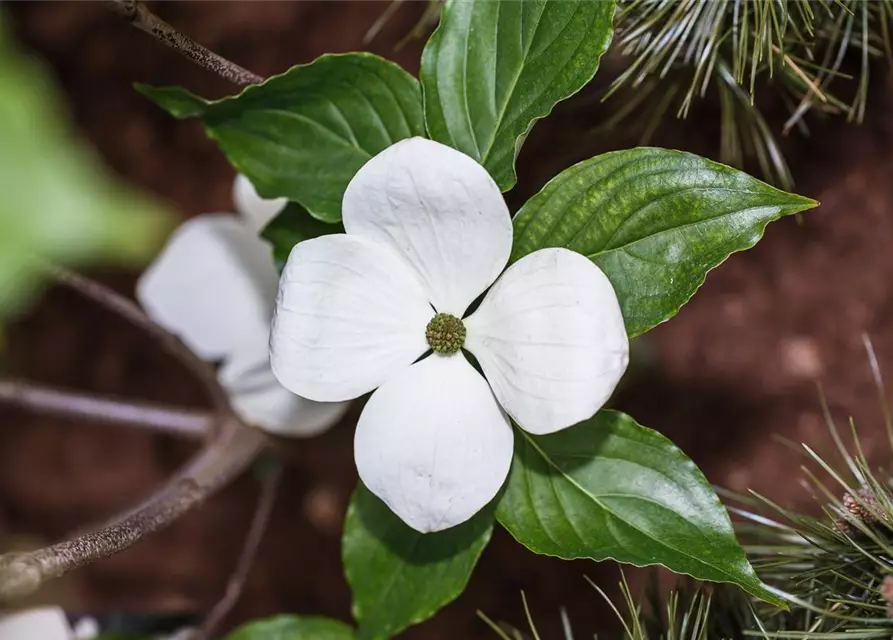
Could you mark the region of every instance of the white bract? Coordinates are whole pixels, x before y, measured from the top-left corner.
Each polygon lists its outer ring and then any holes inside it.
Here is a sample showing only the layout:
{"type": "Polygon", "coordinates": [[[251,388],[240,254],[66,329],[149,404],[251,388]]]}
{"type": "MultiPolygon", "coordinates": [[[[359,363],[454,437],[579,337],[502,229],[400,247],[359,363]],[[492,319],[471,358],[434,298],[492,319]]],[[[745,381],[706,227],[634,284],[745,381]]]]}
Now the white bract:
{"type": "Polygon", "coordinates": [[[73,629],[63,610],[58,607],[39,607],[0,615],[0,640],[89,640],[98,636],[98,626],[92,618],[82,618],[73,629]]]}
{"type": "Polygon", "coordinates": [[[245,177],[238,176],[234,188],[234,197],[240,216],[229,214],[203,214],[188,220],[175,230],[160,254],[137,282],[137,298],[150,317],[182,339],[199,357],[212,362],[223,361],[217,375],[236,411],[248,423],[282,435],[314,436],[338,421],[348,407],[346,403],[316,402],[297,396],[281,386],[272,374],[269,363],[269,333],[278,280],[270,244],[258,236],[258,232],[285,206],[285,201],[262,200],[245,177]]]}
{"type": "Polygon", "coordinates": [[[485,169],[467,155],[435,142],[415,137],[393,145],[368,161],[350,182],[343,198],[342,215],[346,233],[300,242],[291,253],[281,279],[271,334],[271,368],[282,384],[299,395],[319,401],[343,401],[376,389],[362,412],[355,436],[355,459],[362,482],[410,526],[421,532],[442,530],[464,522],[492,500],[507,477],[513,453],[513,436],[509,415],[522,429],[535,434],[549,434],[591,417],[609,398],[628,363],[628,341],[615,291],[603,272],[583,255],[562,248],[540,250],[518,260],[500,276],[511,254],[513,230],[509,212],[498,188],[485,169]],[[476,356],[486,379],[464,358],[460,345],[476,356]],[[464,317],[470,306],[492,284],[489,291],[473,314],[464,317]]]}

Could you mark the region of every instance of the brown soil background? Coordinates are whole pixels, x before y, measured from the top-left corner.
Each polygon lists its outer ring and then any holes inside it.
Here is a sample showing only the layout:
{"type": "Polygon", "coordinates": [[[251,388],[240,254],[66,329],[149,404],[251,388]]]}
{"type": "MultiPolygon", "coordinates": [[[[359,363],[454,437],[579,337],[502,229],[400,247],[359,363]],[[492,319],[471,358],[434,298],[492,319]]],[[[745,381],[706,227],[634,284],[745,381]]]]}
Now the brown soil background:
{"type": "MultiPolygon", "coordinates": [[[[672,437],[701,467],[712,482],[737,490],[754,489],[785,505],[810,508],[812,498],[797,484],[802,457],[773,440],[775,434],[828,451],[830,446],[817,401],[815,380],[821,381],[837,419],[855,418],[870,456],[880,464],[889,456],[860,334],[871,335],[882,363],[893,374],[893,214],[893,98],[878,72],[866,124],[818,123],[811,138],[788,143],[799,192],[823,201],[819,210],[771,225],[759,246],[724,263],[673,321],[655,329],[637,344],[645,362],[629,380],[617,403],[640,421],[672,437]]],[[[120,177],[166,199],[183,216],[230,209],[231,169],[195,123],[174,121],[132,91],[131,83],[180,84],[202,95],[221,96],[232,88],[90,2],[8,4],[17,38],[45,59],[64,90],[73,121],[120,177]]],[[[0,528],[18,545],[52,541],[133,503],[151,491],[191,452],[190,446],[163,437],[95,425],[69,423],[6,411],[0,416],[0,528]]],[[[296,448],[265,542],[243,597],[227,624],[284,611],[349,618],[349,592],[340,571],[340,521],[355,480],[349,424],[296,448]]],[[[218,600],[235,560],[257,497],[253,482],[245,477],[192,515],[127,552],[72,574],[41,595],[80,610],[203,610],[218,600]]],[[[19,376],[67,387],[194,406],[204,402],[197,384],[134,329],[66,291],[53,290],[9,333],[9,365],[19,376]]],[[[263,75],[275,73],[325,52],[370,49],[417,73],[420,41],[394,52],[393,45],[413,24],[425,6],[408,2],[370,47],[361,42],[386,2],[156,2],[155,12],[205,45],[263,75]]],[[[616,626],[582,577],[584,572],[607,586],[617,581],[616,567],[532,556],[498,530],[463,596],[434,619],[401,636],[410,639],[494,638],[474,616],[475,609],[521,624],[520,590],[526,590],[546,638],[557,638],[557,609],[567,607],[579,634],[616,626]]],[[[580,128],[598,122],[605,110],[581,97],[557,110],[552,119],[537,126],[521,155],[521,182],[516,203],[573,160],[603,150],[632,146],[636,140],[620,134],[582,148],[580,128]]],[[[670,127],[664,144],[711,154],[716,136],[700,120],[670,127]]],[[[129,295],[134,273],[104,272],[97,276],[129,295]]]]}

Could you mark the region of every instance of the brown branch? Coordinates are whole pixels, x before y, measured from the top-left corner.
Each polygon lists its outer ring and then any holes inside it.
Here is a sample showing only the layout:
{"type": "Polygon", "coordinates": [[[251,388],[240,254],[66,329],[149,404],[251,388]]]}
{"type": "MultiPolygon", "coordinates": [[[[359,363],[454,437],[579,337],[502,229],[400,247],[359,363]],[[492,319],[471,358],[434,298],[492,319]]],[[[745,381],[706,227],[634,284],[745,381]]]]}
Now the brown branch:
{"type": "Polygon", "coordinates": [[[133,302],[104,285],[57,266],[47,265],[47,270],[58,281],[76,290],[129,321],[154,338],[161,347],[187,367],[201,382],[209,396],[217,413],[229,416],[233,414],[226,394],[218,382],[215,373],[209,365],[200,359],[178,338],[161,327],[153,321],[133,302]]]}
{"type": "Polygon", "coordinates": [[[149,534],[165,527],[200,504],[247,468],[262,449],[265,441],[262,432],[245,426],[234,418],[227,418],[215,438],[192,459],[180,472],[140,505],[91,532],[40,550],[0,557],[0,601],[33,593],[45,580],[60,576],[76,568],[126,549],[149,534]]]}
{"type": "Polygon", "coordinates": [[[208,413],[179,408],[172,408],[150,403],[138,403],[116,399],[105,398],[85,393],[80,393],[8,379],[0,379],[0,402],[45,414],[66,418],[76,418],[105,423],[116,423],[139,428],[145,428],[185,438],[202,439],[212,430],[214,418],[208,413]]]}
{"type": "Polygon", "coordinates": [[[46,270],[59,281],[71,287],[128,320],[156,339],[160,346],[168,351],[195,373],[204,384],[212,398],[215,410],[213,437],[178,473],[137,507],[115,517],[106,524],[84,534],[37,551],[0,556],[0,601],[29,594],[47,580],[64,574],[73,569],[126,549],[148,535],[167,526],[186,513],[195,508],[247,468],[265,446],[267,440],[261,431],[248,427],[233,413],[226,395],[218,383],[214,372],[178,339],[154,323],[134,303],[101,284],[60,268],[47,265],[46,270]]]}
{"type": "Polygon", "coordinates": [[[104,5],[137,28],[147,33],[197,64],[240,86],[262,83],[264,78],[253,73],[215,53],[186,36],[155,15],[138,0],[104,0],[104,5]]]}
{"type": "Polygon", "coordinates": [[[246,581],[255,559],[259,547],[269,523],[282,473],[281,467],[277,465],[263,477],[259,500],[241,553],[234,571],[228,582],[223,596],[208,615],[196,636],[198,640],[210,639],[241,596],[246,581]]]}

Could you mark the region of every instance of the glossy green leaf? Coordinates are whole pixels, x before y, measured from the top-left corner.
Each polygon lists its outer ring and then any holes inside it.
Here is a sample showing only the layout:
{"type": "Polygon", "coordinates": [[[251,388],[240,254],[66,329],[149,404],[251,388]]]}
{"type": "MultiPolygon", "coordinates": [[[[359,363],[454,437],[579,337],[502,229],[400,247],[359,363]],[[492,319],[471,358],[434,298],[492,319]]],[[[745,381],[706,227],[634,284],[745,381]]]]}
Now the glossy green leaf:
{"type": "Polygon", "coordinates": [[[227,636],[224,640],[355,640],[354,630],[343,623],[320,617],[301,617],[289,615],[282,615],[270,619],[252,622],[241,627],[227,636]]]}
{"type": "Polygon", "coordinates": [[[327,223],[314,218],[300,205],[294,202],[290,202],[262,231],[261,236],[270,242],[273,246],[273,252],[277,270],[281,272],[293,247],[302,241],[334,233],[344,233],[344,226],[340,223],[327,223]]]}
{"type": "Polygon", "coordinates": [[[425,47],[422,59],[421,77],[424,95],[426,125],[431,138],[463,151],[485,166],[504,192],[516,183],[514,163],[523,142],[536,120],[548,115],[556,103],[578,92],[596,73],[600,59],[611,41],[614,0],[528,0],[521,2],[510,0],[455,0],[444,5],[440,24],[425,47]]]}
{"type": "Polygon", "coordinates": [[[515,455],[510,475],[497,511],[497,519],[519,542],[537,553],[572,559],[612,560],[637,566],[658,565],[703,580],[736,583],[755,596],[774,603],[781,603],[760,582],[736,540],[729,516],[700,470],[667,438],[636,423],[630,416],[614,411],[603,411],[579,425],[545,436],[534,436],[515,427],[515,455]]]}
{"type": "Polygon", "coordinates": [[[686,153],[654,148],[639,148],[605,154],[577,164],[558,175],[524,205],[514,219],[515,236],[512,262],[543,247],[564,247],[583,253],[600,266],[611,281],[618,296],[629,336],[640,335],[676,314],[702,284],[708,271],[722,263],[731,253],[752,247],[762,236],[767,224],[781,217],[812,208],[818,203],[805,197],[783,192],[729,167],[686,153]]]}
{"type": "Polygon", "coordinates": [[[43,260],[72,265],[101,261],[135,265],[149,259],[160,245],[171,221],[164,218],[161,208],[121,185],[105,171],[93,152],[73,137],[64,116],[64,103],[40,64],[16,51],[0,16],[0,195],[0,319],[20,309],[39,284],[43,260]]]}
{"type": "Polygon", "coordinates": [[[249,86],[240,95],[215,101],[204,100],[178,87],[154,88],[138,84],[137,89],[178,118],[201,118],[209,136],[217,142],[233,166],[251,180],[260,195],[267,198],[285,197],[300,203],[315,217],[328,222],[340,222],[341,201],[347,184],[360,167],[374,155],[401,139],[424,134],[420,89],[417,81],[397,65],[371,54],[325,54],[311,63],[295,67],[258,85],[249,86]]]}
{"type": "Polygon", "coordinates": [[[422,534],[410,528],[391,512],[389,508],[360,483],[354,494],[346,517],[343,541],[343,560],[346,576],[353,593],[353,613],[359,625],[358,637],[362,640],[376,640],[388,638],[409,626],[431,617],[436,611],[456,598],[463,590],[480,555],[490,538],[494,519],[492,506],[488,506],[467,522],[442,532],[422,534]]]}

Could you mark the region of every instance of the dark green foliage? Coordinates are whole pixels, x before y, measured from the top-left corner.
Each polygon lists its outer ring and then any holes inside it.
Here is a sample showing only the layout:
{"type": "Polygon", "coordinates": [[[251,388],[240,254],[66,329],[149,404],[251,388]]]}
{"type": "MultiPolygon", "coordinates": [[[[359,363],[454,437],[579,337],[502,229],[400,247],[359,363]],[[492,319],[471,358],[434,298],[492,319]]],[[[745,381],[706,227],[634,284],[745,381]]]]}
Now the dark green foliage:
{"type": "Polygon", "coordinates": [[[818,203],[798,195],[781,192],[741,172],[691,154],[655,148],[639,148],[603,154],[577,164],[557,175],[516,214],[513,223],[515,231],[512,262],[543,247],[564,247],[579,252],[594,261],[610,279],[620,301],[626,327],[630,336],[640,335],[676,314],[704,281],[708,271],[719,265],[732,253],[750,248],[761,238],[767,224],[782,217],[810,209],[818,203]]]}
{"type": "Polygon", "coordinates": [[[601,411],[592,418],[558,433],[536,436],[516,428],[515,459],[497,511],[497,520],[520,542],[537,553],[571,559],[615,560],[637,566],[658,565],[705,580],[735,583],[761,599],[780,601],[759,582],[736,540],[729,518],[708,482],[691,460],[665,437],[636,423],[630,416],[616,411],[601,411]]]}
{"type": "Polygon", "coordinates": [[[282,615],[271,618],[252,622],[239,628],[226,637],[225,640],[355,640],[355,635],[350,627],[340,622],[319,617],[301,617],[290,615],[282,615]]]}
{"type": "Polygon", "coordinates": [[[445,3],[438,28],[430,38],[423,53],[420,77],[425,101],[425,122],[429,137],[466,153],[485,167],[503,191],[511,189],[516,181],[514,163],[524,141],[536,121],[548,115],[557,103],[573,95],[592,79],[612,37],[613,0],[594,2],[583,0],[504,2],[462,0],[445,3]]]}
{"type": "Polygon", "coordinates": [[[481,552],[489,542],[493,527],[493,506],[486,507],[468,521],[450,529],[434,533],[422,534],[412,529],[391,512],[389,508],[360,482],[351,501],[346,517],[342,542],[342,552],[345,574],[353,594],[353,614],[358,626],[357,637],[361,640],[382,640],[395,636],[407,627],[427,619],[463,592],[481,552]]]}
{"type": "Polygon", "coordinates": [[[136,85],[139,91],[174,116],[181,119],[198,118],[204,124],[207,134],[217,142],[233,166],[248,177],[261,196],[268,198],[285,197],[299,203],[314,217],[323,222],[337,224],[341,217],[341,202],[345,187],[360,167],[373,156],[400,140],[424,134],[420,86],[415,78],[393,63],[365,52],[344,54],[326,54],[307,64],[297,66],[258,85],[249,86],[238,95],[218,100],[207,100],[178,87],[155,87],[136,85]]]}

